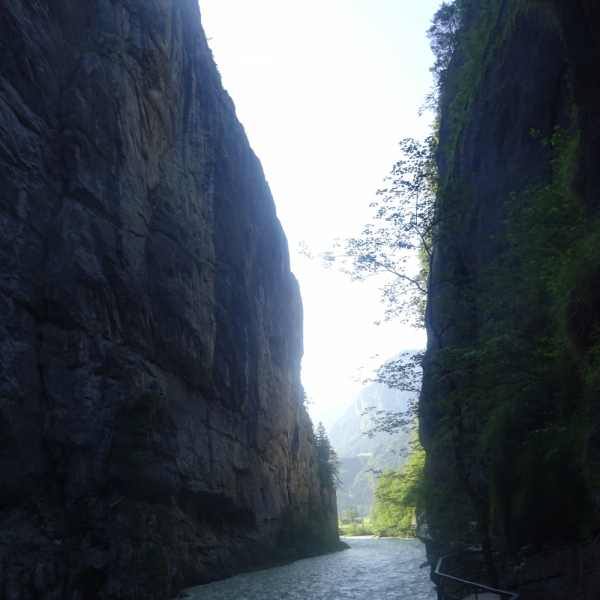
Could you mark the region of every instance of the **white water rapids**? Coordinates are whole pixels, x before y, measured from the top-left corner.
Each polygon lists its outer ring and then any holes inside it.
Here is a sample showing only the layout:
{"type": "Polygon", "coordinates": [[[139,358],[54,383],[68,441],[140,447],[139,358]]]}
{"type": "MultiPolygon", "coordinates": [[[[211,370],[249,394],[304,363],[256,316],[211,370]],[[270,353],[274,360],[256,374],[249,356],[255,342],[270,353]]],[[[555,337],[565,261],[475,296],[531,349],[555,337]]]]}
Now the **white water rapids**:
{"type": "Polygon", "coordinates": [[[185,590],[190,598],[196,600],[339,600],[343,599],[362,600],[429,600],[437,597],[430,579],[428,568],[419,569],[425,558],[425,548],[418,540],[394,539],[346,538],[351,549],[323,556],[301,560],[285,566],[243,574],[224,580],[185,590]]]}

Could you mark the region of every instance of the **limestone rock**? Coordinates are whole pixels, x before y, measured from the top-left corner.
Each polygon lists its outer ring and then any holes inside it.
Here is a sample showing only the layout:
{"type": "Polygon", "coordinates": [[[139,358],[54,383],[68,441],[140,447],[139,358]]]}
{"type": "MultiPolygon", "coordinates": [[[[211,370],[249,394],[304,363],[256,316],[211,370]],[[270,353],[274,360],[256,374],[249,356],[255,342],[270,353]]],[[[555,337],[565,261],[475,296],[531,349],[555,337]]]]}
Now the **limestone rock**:
{"type": "Polygon", "coordinates": [[[302,308],[298,285],[290,271],[288,248],[264,174],[223,87],[202,29],[197,0],[58,0],[50,2],[2,0],[0,10],[0,595],[8,600],[71,598],[165,598],[184,585],[207,581],[239,565],[245,552],[277,541],[283,508],[307,516],[311,497],[325,497],[326,518],[337,525],[334,500],[319,485],[310,421],[304,408],[300,377],[302,349],[302,308]]]}
{"type": "MultiPolygon", "coordinates": [[[[498,244],[507,216],[505,204],[512,192],[518,194],[533,183],[549,182],[552,174],[552,156],[539,139],[549,139],[557,127],[568,127],[571,96],[576,105],[581,136],[576,191],[586,206],[590,224],[598,205],[600,186],[597,166],[600,149],[599,109],[600,87],[597,79],[590,76],[600,65],[597,39],[600,14],[596,3],[586,0],[550,0],[555,10],[549,14],[525,9],[515,1],[496,3],[501,8],[494,35],[508,22],[509,11],[518,8],[515,19],[497,47],[497,51],[482,70],[472,102],[465,113],[458,140],[452,140],[453,118],[449,96],[441,104],[439,167],[442,175],[459,189],[469,191],[460,195],[457,212],[460,216],[449,226],[442,224],[443,234],[431,261],[429,290],[437,290],[428,297],[428,350],[424,363],[423,390],[420,401],[419,435],[427,454],[426,470],[440,481],[448,480],[449,462],[434,442],[443,418],[436,410],[437,398],[448,392],[435,376],[432,358],[436,351],[453,345],[467,347],[476,337],[475,332],[482,327],[485,315],[467,301],[459,324],[451,321],[449,272],[465,281],[478,282],[479,273],[505,250],[498,244]]],[[[570,597],[586,600],[598,597],[600,586],[598,575],[598,538],[587,541],[576,536],[541,547],[527,539],[505,517],[502,529],[496,517],[494,542],[504,551],[498,565],[502,587],[519,592],[523,600],[551,600],[570,597]]],[[[430,536],[427,542],[431,557],[444,543],[443,508],[427,508],[427,520],[430,536]]],[[[591,473],[598,472],[600,418],[596,394],[594,423],[587,440],[586,459],[591,473]]],[[[586,334],[597,330],[599,301],[597,287],[593,290],[593,304],[584,329],[586,334]]],[[[457,70],[466,60],[459,50],[453,57],[450,68],[457,70]]],[[[471,5],[473,23],[478,22],[482,2],[471,5]]],[[[592,479],[597,513],[600,506],[597,480],[592,479]]],[[[518,504],[514,490],[510,490],[511,501],[518,504]]],[[[549,532],[557,524],[547,522],[549,532]]]]}

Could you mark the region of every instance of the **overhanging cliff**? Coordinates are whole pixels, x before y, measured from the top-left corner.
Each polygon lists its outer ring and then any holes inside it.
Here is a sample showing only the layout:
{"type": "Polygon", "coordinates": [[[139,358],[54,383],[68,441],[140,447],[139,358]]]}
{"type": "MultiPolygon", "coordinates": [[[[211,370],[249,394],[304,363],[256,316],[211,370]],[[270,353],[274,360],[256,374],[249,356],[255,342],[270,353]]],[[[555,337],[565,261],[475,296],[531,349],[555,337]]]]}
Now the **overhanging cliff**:
{"type": "Polygon", "coordinates": [[[114,0],[33,2],[6,0],[0,6],[0,596],[7,598],[165,598],[184,585],[207,581],[243,566],[282,541],[286,529],[313,519],[336,537],[335,494],[319,484],[311,424],[304,407],[300,376],[302,350],[302,306],[297,282],[290,271],[288,247],[259,161],[252,151],[219,76],[203,32],[196,0],[114,0]]]}

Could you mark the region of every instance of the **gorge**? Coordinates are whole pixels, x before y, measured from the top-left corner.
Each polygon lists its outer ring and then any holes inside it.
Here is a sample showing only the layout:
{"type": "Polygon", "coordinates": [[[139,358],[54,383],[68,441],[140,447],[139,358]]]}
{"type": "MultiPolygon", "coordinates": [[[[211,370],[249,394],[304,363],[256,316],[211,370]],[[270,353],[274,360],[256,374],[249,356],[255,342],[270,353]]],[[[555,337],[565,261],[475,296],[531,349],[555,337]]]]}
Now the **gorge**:
{"type": "MultiPolygon", "coordinates": [[[[107,599],[168,600],[182,591],[246,571],[340,549],[335,486],[324,475],[299,373],[303,349],[303,308],[286,241],[265,176],[221,79],[203,30],[198,0],[0,0],[0,597],[9,600],[107,599]]],[[[433,199],[414,212],[429,222],[418,244],[422,270],[415,280],[421,296],[404,306],[424,320],[429,342],[409,387],[419,372],[418,430],[425,466],[389,475],[412,482],[409,524],[426,545],[427,561],[417,540],[357,540],[377,565],[373,572],[351,551],[254,577],[253,595],[278,594],[289,573],[307,573],[294,583],[295,598],[307,593],[302,578],[311,578],[313,594],[424,594],[434,594],[422,568],[428,565],[435,583],[438,558],[468,548],[481,549],[483,560],[474,567],[456,566],[456,575],[519,593],[521,600],[592,600],[600,596],[600,275],[600,6],[596,0],[456,0],[442,4],[428,33],[435,56],[435,86],[426,104],[434,113],[433,135],[425,145],[405,143],[402,148],[425,160],[427,175],[413,191],[433,199]],[[396,587],[395,564],[403,564],[406,588],[396,587]],[[314,584],[315,571],[327,582],[314,584]]],[[[347,472],[365,476],[376,445],[361,437],[369,421],[363,413],[370,403],[383,412],[406,411],[415,426],[413,396],[384,389],[380,381],[361,395],[333,432],[336,446],[348,454],[347,472]]],[[[340,493],[341,502],[371,507],[374,481],[340,493]]],[[[402,288],[387,288],[389,314],[398,316],[402,288]]],[[[382,456],[408,448],[407,433],[379,451],[382,456]]],[[[214,584],[215,597],[230,597],[230,581],[214,584]]],[[[391,199],[387,214],[399,230],[391,199]]]]}

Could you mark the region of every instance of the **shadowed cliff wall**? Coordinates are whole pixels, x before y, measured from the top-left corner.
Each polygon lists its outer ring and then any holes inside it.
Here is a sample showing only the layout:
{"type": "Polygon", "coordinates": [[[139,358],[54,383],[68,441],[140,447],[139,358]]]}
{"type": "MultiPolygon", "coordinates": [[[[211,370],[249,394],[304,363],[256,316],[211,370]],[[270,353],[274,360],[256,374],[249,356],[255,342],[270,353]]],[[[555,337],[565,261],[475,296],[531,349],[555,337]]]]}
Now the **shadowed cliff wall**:
{"type": "MultiPolygon", "coordinates": [[[[598,9],[593,1],[497,2],[484,0],[458,3],[469,8],[465,30],[477,31],[467,42],[483,46],[476,74],[459,44],[450,64],[447,84],[441,95],[438,164],[442,183],[437,205],[436,244],[431,264],[427,313],[428,343],[420,408],[420,439],[427,452],[426,471],[431,490],[426,511],[432,541],[427,542],[430,558],[482,542],[479,531],[469,531],[469,522],[482,521],[472,508],[453,522],[448,509],[454,496],[463,498],[463,506],[469,506],[463,475],[478,497],[480,512],[488,515],[492,546],[503,551],[496,564],[502,587],[520,592],[523,600],[594,599],[600,594],[598,526],[598,417],[597,362],[592,338],[597,339],[598,274],[597,253],[589,251],[597,231],[599,105],[598,80],[591,75],[598,67],[598,9]],[[541,285],[530,293],[527,281],[510,280],[508,274],[535,274],[533,257],[506,252],[512,241],[506,229],[518,230],[514,215],[538,193],[538,214],[544,215],[544,194],[555,185],[560,166],[552,137],[560,130],[576,138],[576,167],[569,173],[573,213],[582,208],[585,222],[571,246],[561,247],[567,274],[557,274],[555,291],[541,285]],[[550,454],[572,449],[560,440],[574,435],[570,425],[580,418],[576,454],[564,472],[552,472],[550,454]],[[461,356],[464,371],[452,373],[449,361],[440,367],[443,354],[461,356]],[[521,357],[530,357],[550,339],[544,361],[520,362],[521,357]],[[482,23],[485,7],[500,7],[487,31],[482,23]],[[471,82],[471,96],[452,81],[457,75],[471,82]],[[591,509],[584,527],[576,528],[574,515],[591,509]],[[520,368],[532,378],[525,384],[514,384],[520,368]],[[541,444],[536,459],[527,465],[523,456],[535,456],[535,443],[541,444]],[[577,332],[569,330],[568,322],[580,316],[577,332]],[[489,431],[505,431],[508,444],[489,431]],[[553,512],[555,518],[546,520],[530,517],[553,512]],[[546,438],[554,441],[540,443],[539,431],[549,432],[546,438]],[[513,257],[508,267],[499,261],[504,255],[513,257]],[[439,441],[442,435],[454,438],[454,444],[439,441]],[[504,277],[505,287],[494,283],[494,277],[504,277]],[[544,488],[559,493],[536,496],[544,488]],[[486,286],[496,292],[493,298],[486,297],[486,286]],[[502,305],[517,312],[502,315],[502,305]],[[495,331],[493,321],[500,316],[501,327],[495,331]],[[529,487],[523,479],[540,479],[529,487]],[[512,343],[499,352],[503,339],[512,343]],[[467,467],[458,475],[457,463],[467,467]],[[512,395],[499,391],[503,385],[512,395]],[[485,420],[493,413],[496,422],[485,420]]],[[[541,237],[542,221],[531,227],[548,248],[562,241],[541,237]]]]}
{"type": "Polygon", "coordinates": [[[5,0],[0,6],[0,596],[8,599],[93,598],[164,598],[181,586],[210,580],[253,560],[257,548],[276,544],[282,534],[282,509],[302,522],[317,514],[336,533],[335,495],[320,488],[310,422],[304,407],[299,375],[302,350],[302,308],[298,285],[289,268],[288,249],[260,163],[250,148],[207,46],[196,0],[113,0],[32,2],[5,0]]]}

